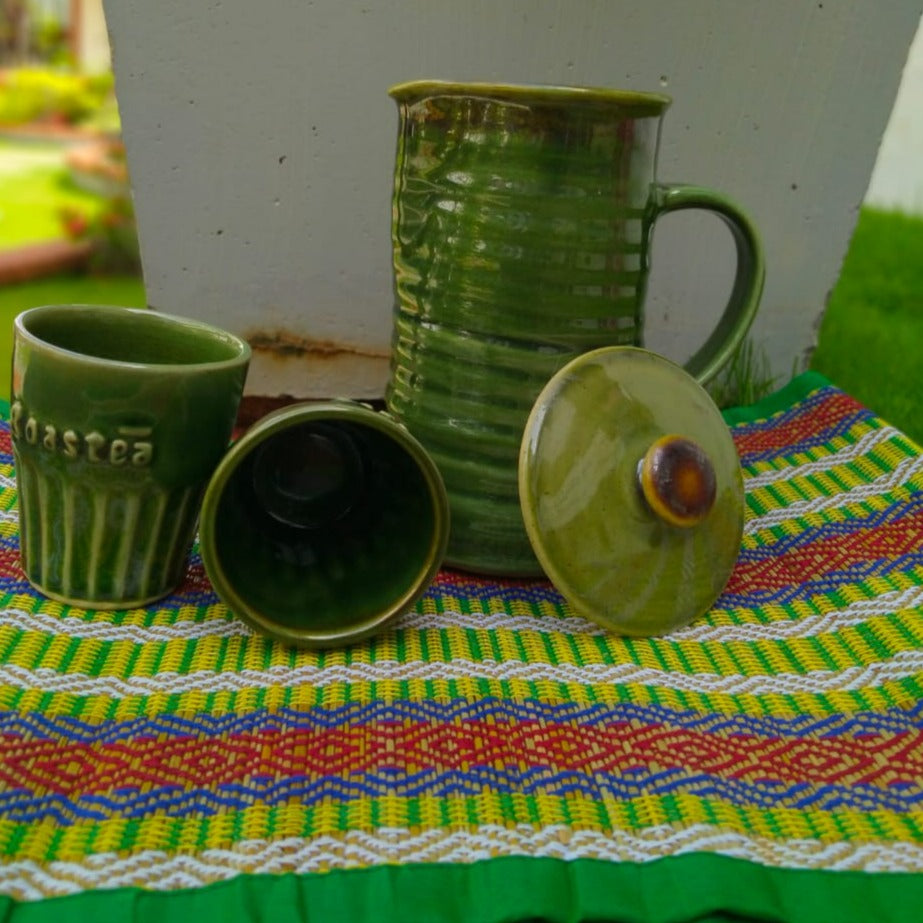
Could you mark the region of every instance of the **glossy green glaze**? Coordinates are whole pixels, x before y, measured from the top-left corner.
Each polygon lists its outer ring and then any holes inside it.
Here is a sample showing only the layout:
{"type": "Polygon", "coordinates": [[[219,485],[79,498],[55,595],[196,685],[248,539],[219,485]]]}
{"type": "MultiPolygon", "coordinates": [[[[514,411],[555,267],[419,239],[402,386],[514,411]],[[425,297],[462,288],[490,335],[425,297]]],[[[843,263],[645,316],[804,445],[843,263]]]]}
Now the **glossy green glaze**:
{"type": "Polygon", "coordinates": [[[653,225],[662,213],[685,208],[709,208],[727,221],[737,245],[738,263],[732,295],[717,328],[687,366],[703,382],[715,374],[741,342],[755,314],[763,282],[763,259],[756,231],[741,210],[719,193],[697,187],[656,183],[655,168],[662,116],[670,100],[660,95],[580,88],[459,84],[422,81],[392,88],[400,113],[393,201],[394,326],[391,373],[386,396],[388,407],[426,447],[442,471],[453,511],[448,563],[476,571],[526,575],[540,572],[521,521],[517,487],[517,458],[524,424],[537,394],[556,371],[577,354],[603,346],[643,343],[643,306],[653,225]]]}
{"type": "Polygon", "coordinates": [[[448,504],[439,471],[416,440],[388,415],[349,401],[291,405],[262,418],[235,444],[222,461],[206,492],[200,523],[200,553],[213,586],[232,611],[263,634],[294,646],[323,647],[349,643],[376,632],[415,602],[433,579],[443,558],[449,531],[448,504]]]}
{"type": "Polygon", "coordinates": [[[15,318],[10,420],[18,487],[22,565],[29,582],[47,596],[87,608],[137,607],[171,592],[182,578],[204,486],[228,445],[250,359],[250,347],[241,339],[211,326],[157,312],[104,306],[62,305],[29,309],[15,318]]]}
{"type": "Polygon", "coordinates": [[[482,82],[458,82],[439,80],[414,80],[392,86],[388,94],[398,101],[412,101],[430,97],[455,95],[500,100],[506,103],[519,103],[527,107],[542,104],[565,106],[575,103],[582,105],[601,105],[608,108],[616,106],[637,116],[660,116],[669,106],[672,98],[662,94],[598,87],[551,85],[537,85],[482,82]]]}
{"type": "Polygon", "coordinates": [[[620,634],[640,636],[659,635],[688,623],[709,609],[724,588],[739,554],[744,518],[743,482],[738,456],[728,428],[708,393],[680,367],[644,349],[605,348],[579,356],[557,373],[540,394],[527,422],[519,459],[521,506],[527,532],[545,572],[578,613],[620,634]],[[653,445],[667,435],[688,440],[704,453],[714,493],[701,517],[693,523],[678,526],[647,503],[639,481],[639,467],[653,445]]]}

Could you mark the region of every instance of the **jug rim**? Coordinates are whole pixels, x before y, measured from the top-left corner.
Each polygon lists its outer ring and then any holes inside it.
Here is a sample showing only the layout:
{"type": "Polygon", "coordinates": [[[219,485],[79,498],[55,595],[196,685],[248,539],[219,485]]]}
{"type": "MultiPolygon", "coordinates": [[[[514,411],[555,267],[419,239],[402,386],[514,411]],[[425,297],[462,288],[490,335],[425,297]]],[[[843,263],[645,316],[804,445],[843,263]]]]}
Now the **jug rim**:
{"type": "Polygon", "coordinates": [[[640,114],[653,115],[662,114],[672,102],[672,98],[664,94],[652,92],[589,86],[545,84],[455,81],[434,79],[417,79],[392,85],[387,92],[395,101],[407,103],[434,96],[468,96],[500,100],[516,103],[547,104],[575,102],[617,106],[634,110],[640,114]]]}

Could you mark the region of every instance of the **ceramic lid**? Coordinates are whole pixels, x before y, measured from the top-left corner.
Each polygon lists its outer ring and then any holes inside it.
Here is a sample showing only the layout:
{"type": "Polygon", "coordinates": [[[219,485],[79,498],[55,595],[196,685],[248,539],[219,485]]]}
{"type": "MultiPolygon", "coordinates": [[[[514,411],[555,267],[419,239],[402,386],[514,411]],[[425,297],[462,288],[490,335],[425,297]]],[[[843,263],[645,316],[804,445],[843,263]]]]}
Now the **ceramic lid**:
{"type": "Polygon", "coordinates": [[[526,426],[519,459],[519,493],[526,529],[542,568],[576,612],[620,634],[638,636],[660,635],[688,623],[709,609],[725,586],[739,554],[744,518],[744,494],[739,459],[727,425],[707,392],[682,368],[654,353],[634,347],[611,347],[582,354],[559,371],[539,394],[526,426]]]}

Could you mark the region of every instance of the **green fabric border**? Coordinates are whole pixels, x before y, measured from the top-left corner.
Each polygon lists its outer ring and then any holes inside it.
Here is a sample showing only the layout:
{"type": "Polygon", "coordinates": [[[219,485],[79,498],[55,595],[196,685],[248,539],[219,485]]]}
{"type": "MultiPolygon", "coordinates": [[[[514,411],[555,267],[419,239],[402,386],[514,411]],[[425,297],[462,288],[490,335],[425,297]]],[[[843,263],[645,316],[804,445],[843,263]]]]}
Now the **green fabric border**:
{"type": "Polygon", "coordinates": [[[513,923],[520,920],[553,923],[811,923],[900,923],[919,920],[923,899],[923,876],[906,873],[837,872],[772,868],[712,853],[692,853],[641,864],[585,859],[570,861],[548,858],[507,857],[465,865],[421,864],[302,875],[245,875],[201,888],[170,891],[127,889],[89,892],[37,902],[0,901],[0,912],[5,923],[56,923],[63,919],[163,923],[163,919],[194,920],[198,923],[236,920],[281,923],[318,923],[332,921],[388,923],[513,923]]]}
{"type": "Polygon", "coordinates": [[[787,410],[819,388],[831,386],[831,382],[820,373],[809,371],[794,377],[783,387],[754,404],[740,407],[734,407],[723,410],[722,414],[727,424],[732,425],[765,419],[777,413],[787,410]]]}

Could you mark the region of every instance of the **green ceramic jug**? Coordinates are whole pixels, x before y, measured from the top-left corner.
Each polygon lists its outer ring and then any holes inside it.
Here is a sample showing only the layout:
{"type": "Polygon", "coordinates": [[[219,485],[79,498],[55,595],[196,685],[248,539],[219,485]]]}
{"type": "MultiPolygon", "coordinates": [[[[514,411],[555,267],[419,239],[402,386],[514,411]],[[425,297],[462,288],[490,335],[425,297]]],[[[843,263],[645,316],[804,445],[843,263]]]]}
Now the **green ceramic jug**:
{"type": "Polygon", "coordinates": [[[599,347],[643,344],[643,307],[653,226],[661,214],[682,209],[706,209],[724,218],[736,243],[736,273],[728,304],[714,331],[685,367],[702,384],[715,375],[742,341],[757,310],[765,269],[758,233],[742,210],[721,193],[697,186],[657,182],[655,172],[662,117],[671,100],[663,95],[586,88],[513,86],[418,81],[391,88],[400,116],[393,197],[392,226],[395,305],[391,371],[386,394],[388,408],[428,450],[442,473],[451,506],[451,531],[446,563],[478,572],[525,576],[542,573],[524,529],[518,495],[517,462],[524,426],[538,394],[553,375],[575,356],[599,347]]]}

